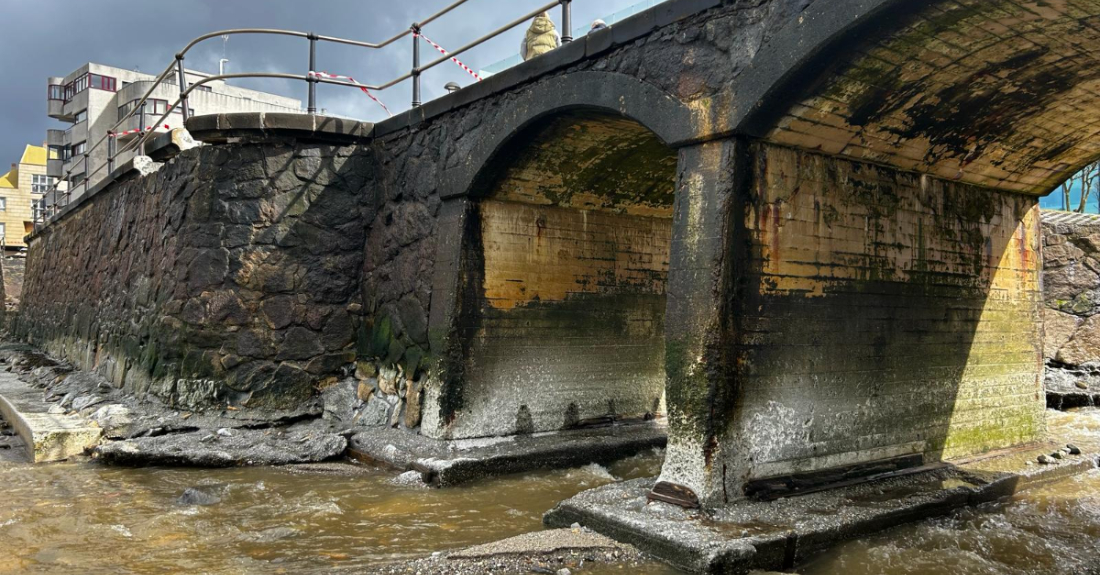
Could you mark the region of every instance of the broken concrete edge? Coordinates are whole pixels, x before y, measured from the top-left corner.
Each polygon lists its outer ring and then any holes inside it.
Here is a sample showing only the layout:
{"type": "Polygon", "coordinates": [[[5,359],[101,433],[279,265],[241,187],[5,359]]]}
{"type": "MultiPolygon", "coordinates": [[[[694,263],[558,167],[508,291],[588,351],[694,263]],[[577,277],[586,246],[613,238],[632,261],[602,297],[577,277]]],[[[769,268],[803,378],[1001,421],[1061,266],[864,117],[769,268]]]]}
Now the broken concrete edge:
{"type": "Polygon", "coordinates": [[[592,463],[606,464],[656,448],[664,448],[667,439],[663,428],[653,425],[636,424],[608,428],[605,436],[589,430],[565,431],[531,437],[504,439],[487,448],[451,449],[446,441],[434,440],[405,431],[382,429],[359,433],[349,440],[348,457],[357,461],[386,467],[399,471],[417,471],[425,483],[437,487],[451,487],[487,478],[536,470],[568,468],[592,463]],[[408,437],[395,436],[400,433],[408,437]]]}
{"type": "Polygon", "coordinates": [[[185,124],[192,137],[206,143],[226,143],[238,141],[261,142],[279,138],[291,138],[302,140],[348,144],[367,142],[372,138],[374,124],[350,119],[303,113],[242,112],[238,113],[211,114],[192,117],[185,124]]]}
{"type": "Polygon", "coordinates": [[[869,516],[814,529],[801,527],[763,535],[733,537],[723,536],[719,522],[696,520],[679,529],[669,527],[668,522],[657,518],[639,518],[617,507],[585,501],[586,496],[614,490],[623,491],[622,499],[630,499],[625,492],[633,488],[640,493],[650,491],[656,478],[640,479],[589,490],[560,503],[544,515],[544,523],[549,529],[579,524],[621,542],[630,544],[678,568],[700,573],[746,573],[756,570],[780,570],[789,569],[842,542],[867,536],[904,524],[949,514],[959,509],[1003,500],[1023,491],[1088,472],[1100,466],[1100,453],[1094,452],[1053,465],[1043,465],[1024,472],[999,472],[953,468],[943,468],[926,473],[953,471],[973,482],[973,486],[944,487],[932,497],[903,503],[869,516]]]}
{"type": "Polygon", "coordinates": [[[117,166],[107,177],[88,189],[76,199],[63,207],[40,228],[33,231],[24,237],[24,241],[29,244],[34,239],[48,232],[53,224],[65,218],[70,214],[76,211],[96,195],[113,186],[133,177],[141,177],[157,172],[162,164],[147,156],[136,156],[117,166]]]}
{"type": "Polygon", "coordinates": [[[0,415],[11,427],[24,442],[28,456],[32,463],[41,463],[61,461],[77,456],[83,455],[98,444],[102,436],[102,429],[81,417],[70,415],[55,415],[47,413],[31,413],[21,408],[19,402],[4,394],[0,394],[0,415]]]}

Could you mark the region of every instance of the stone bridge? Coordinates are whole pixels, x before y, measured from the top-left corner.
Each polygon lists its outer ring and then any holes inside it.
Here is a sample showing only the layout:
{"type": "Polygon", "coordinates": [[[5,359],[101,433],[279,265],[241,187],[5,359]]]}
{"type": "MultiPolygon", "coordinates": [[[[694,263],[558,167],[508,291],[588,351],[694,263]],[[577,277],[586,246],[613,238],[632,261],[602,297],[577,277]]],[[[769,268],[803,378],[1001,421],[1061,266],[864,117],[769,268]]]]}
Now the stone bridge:
{"type": "Polygon", "coordinates": [[[1028,442],[1044,432],[1038,199],[1100,152],[1100,0],[671,0],[607,29],[377,125],[281,114],[196,117],[186,127],[208,145],[176,155],[151,175],[125,174],[78,201],[31,238],[24,305],[16,332],[139,393],[182,406],[226,404],[255,409],[291,409],[321,387],[353,373],[378,385],[363,395],[386,396],[400,408],[377,421],[443,440],[551,431],[606,421],[667,417],[669,444],[660,487],[666,497],[716,506],[741,496],[748,482],[914,456],[933,462],[1028,442]]]}

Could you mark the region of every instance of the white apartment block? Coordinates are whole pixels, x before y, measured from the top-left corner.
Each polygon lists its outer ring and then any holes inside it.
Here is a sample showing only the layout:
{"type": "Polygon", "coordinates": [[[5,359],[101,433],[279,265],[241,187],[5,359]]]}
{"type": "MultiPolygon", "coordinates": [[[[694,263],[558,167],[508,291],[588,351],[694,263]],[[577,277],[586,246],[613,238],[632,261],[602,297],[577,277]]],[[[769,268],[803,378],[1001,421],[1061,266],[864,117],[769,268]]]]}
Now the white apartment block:
{"type": "MultiPolygon", "coordinates": [[[[50,77],[48,81],[48,116],[72,124],[69,128],[47,130],[46,142],[48,149],[47,175],[58,178],[70,173],[68,188],[72,190],[71,199],[75,201],[85,190],[110,176],[106,166],[108,149],[106,142],[92,151],[93,146],[127,114],[150,88],[156,79],[154,75],[93,63],[88,63],[64,77],[50,77]],[[86,163],[83,155],[90,150],[86,163]]],[[[188,105],[192,115],[237,112],[303,112],[300,100],[228,85],[219,79],[200,86],[189,94],[188,105]]],[[[179,97],[176,72],[172,72],[154,91],[145,104],[145,127],[153,125],[179,97]]],[[[154,129],[161,132],[183,127],[183,117],[178,108],[154,129]]],[[[140,111],[114,130],[119,133],[140,128],[140,111]]],[[[185,70],[188,86],[209,75],[185,70]]],[[[117,154],[115,161],[116,167],[133,158],[135,151],[117,154]]],[[[117,149],[122,150],[137,134],[117,137],[117,149]]],[[[58,188],[66,189],[63,182],[58,188]]]]}

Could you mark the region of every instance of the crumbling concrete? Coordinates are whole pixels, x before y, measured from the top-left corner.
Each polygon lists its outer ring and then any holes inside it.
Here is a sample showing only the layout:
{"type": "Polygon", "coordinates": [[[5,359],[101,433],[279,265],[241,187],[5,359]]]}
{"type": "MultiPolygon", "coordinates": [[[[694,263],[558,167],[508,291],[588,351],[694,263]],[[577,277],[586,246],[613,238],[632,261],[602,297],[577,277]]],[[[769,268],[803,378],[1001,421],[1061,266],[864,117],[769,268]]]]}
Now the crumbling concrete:
{"type": "Polygon", "coordinates": [[[349,456],[364,462],[378,463],[404,471],[409,470],[418,472],[425,483],[439,487],[458,485],[489,477],[540,469],[564,468],[592,463],[604,464],[655,448],[663,447],[666,439],[664,426],[651,423],[616,425],[597,428],[487,439],[442,441],[389,428],[376,427],[358,432],[350,439],[349,456]]]}
{"type": "Polygon", "coordinates": [[[81,456],[100,442],[102,431],[95,423],[84,417],[69,413],[65,410],[42,402],[40,392],[9,372],[0,372],[0,415],[21,438],[31,461],[38,463],[61,461],[77,456],[81,456]]]}
{"type": "Polygon", "coordinates": [[[623,569],[631,569],[648,562],[648,558],[634,547],[620,543],[580,527],[530,533],[491,543],[451,552],[435,554],[430,558],[382,567],[367,572],[377,574],[430,573],[434,575],[481,575],[485,573],[494,573],[502,575],[525,575],[531,573],[557,574],[574,570],[583,573],[584,566],[607,564],[623,569]]]}

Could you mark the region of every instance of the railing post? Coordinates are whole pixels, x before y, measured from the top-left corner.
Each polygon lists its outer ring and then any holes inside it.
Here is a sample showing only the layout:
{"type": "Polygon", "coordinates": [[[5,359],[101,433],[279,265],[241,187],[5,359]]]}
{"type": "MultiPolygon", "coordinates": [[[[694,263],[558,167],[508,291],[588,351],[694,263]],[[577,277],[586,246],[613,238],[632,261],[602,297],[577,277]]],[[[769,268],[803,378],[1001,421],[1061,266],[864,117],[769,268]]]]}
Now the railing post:
{"type": "Polygon", "coordinates": [[[317,36],[311,32],[308,34],[309,44],[309,64],[308,87],[308,99],[307,110],[309,114],[316,114],[317,110],[316,95],[317,79],[314,73],[316,71],[316,50],[317,36]]]}
{"type": "Polygon", "coordinates": [[[185,123],[189,118],[188,96],[186,94],[187,85],[183,61],[185,57],[181,54],[177,54],[176,58],[178,79],[178,83],[180,92],[180,101],[182,118],[185,123]]]}
{"type": "Polygon", "coordinates": [[[139,145],[138,154],[144,156],[145,152],[144,138],[146,127],[146,106],[147,102],[143,103],[139,111],[139,133],[138,131],[139,145]]]}
{"type": "Polygon", "coordinates": [[[571,42],[573,39],[571,32],[572,27],[571,22],[571,0],[560,0],[562,7],[562,29],[563,34],[561,39],[563,43],[571,42]]]}
{"type": "Polygon", "coordinates": [[[412,78],[413,84],[412,107],[420,107],[421,101],[420,40],[421,27],[418,23],[414,23],[411,28],[413,32],[413,57],[412,78]]]}
{"type": "Polygon", "coordinates": [[[107,153],[108,175],[112,174],[114,170],[116,143],[115,137],[109,134],[107,143],[108,147],[107,153]]]}

